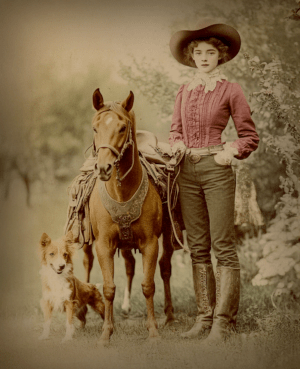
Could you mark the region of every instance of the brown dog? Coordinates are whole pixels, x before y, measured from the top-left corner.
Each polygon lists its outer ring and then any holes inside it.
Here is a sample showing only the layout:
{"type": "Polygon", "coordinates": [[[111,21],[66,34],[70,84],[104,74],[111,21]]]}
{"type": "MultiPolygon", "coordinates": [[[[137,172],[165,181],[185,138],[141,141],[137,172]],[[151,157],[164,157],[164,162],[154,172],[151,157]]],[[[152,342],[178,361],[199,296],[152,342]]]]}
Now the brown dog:
{"type": "Polygon", "coordinates": [[[63,341],[71,340],[75,329],[73,323],[74,314],[81,322],[83,328],[86,322],[87,304],[91,306],[104,320],[104,311],[105,309],[102,297],[95,284],[81,282],[73,274],[73,267],[72,258],[76,250],[71,230],[67,235],[53,242],[46,233],[43,233],[40,242],[41,268],[40,273],[42,281],[42,290],[43,296],[41,300],[41,305],[45,319],[43,332],[39,339],[45,339],[49,338],[52,310],[66,311],[67,315],[66,334],[63,341]]]}

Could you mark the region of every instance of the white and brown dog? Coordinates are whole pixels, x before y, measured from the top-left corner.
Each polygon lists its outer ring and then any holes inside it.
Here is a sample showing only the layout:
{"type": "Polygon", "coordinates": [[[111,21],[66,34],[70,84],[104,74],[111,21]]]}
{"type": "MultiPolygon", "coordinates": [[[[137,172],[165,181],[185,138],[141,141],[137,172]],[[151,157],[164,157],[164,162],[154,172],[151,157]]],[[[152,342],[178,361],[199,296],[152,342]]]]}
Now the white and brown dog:
{"type": "Polygon", "coordinates": [[[73,323],[74,314],[81,322],[83,328],[86,322],[87,304],[91,306],[104,320],[104,311],[105,309],[102,297],[95,284],[81,282],[73,274],[73,267],[72,258],[76,250],[71,230],[67,235],[53,242],[46,233],[43,233],[40,242],[41,268],[40,273],[42,281],[42,294],[41,305],[44,315],[44,328],[40,339],[46,339],[49,337],[52,312],[54,310],[66,311],[67,315],[66,334],[63,341],[71,340],[75,329],[73,323]]]}

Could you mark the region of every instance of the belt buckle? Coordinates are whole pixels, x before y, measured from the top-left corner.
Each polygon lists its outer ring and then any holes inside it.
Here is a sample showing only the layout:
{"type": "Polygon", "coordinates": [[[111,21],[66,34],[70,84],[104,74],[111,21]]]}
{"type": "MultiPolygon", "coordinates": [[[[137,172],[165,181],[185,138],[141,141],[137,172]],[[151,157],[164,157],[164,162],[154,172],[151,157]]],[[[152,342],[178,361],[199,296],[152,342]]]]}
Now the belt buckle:
{"type": "Polygon", "coordinates": [[[201,155],[199,154],[190,154],[189,157],[190,162],[194,164],[198,163],[201,159],[201,155]]]}

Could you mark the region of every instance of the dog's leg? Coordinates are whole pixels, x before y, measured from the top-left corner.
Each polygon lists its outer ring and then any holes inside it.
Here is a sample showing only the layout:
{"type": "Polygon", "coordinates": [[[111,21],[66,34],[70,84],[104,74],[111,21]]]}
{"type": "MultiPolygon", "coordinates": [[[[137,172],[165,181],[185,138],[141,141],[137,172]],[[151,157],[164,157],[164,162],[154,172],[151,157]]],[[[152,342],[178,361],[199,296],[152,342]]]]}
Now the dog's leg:
{"type": "Polygon", "coordinates": [[[40,303],[44,316],[44,322],[42,335],[38,338],[41,340],[48,339],[50,333],[50,329],[52,312],[53,308],[49,301],[45,301],[44,299],[41,299],[40,303]]]}
{"type": "Polygon", "coordinates": [[[76,315],[78,319],[79,319],[81,323],[81,327],[84,328],[85,328],[86,322],[86,316],[88,309],[86,305],[82,306],[77,312],[76,315]]]}
{"type": "Polygon", "coordinates": [[[75,330],[75,328],[73,324],[74,304],[74,302],[72,301],[66,301],[65,304],[66,311],[67,317],[66,328],[66,332],[65,336],[62,341],[62,342],[66,342],[67,341],[72,340],[73,335],[75,330]]]}

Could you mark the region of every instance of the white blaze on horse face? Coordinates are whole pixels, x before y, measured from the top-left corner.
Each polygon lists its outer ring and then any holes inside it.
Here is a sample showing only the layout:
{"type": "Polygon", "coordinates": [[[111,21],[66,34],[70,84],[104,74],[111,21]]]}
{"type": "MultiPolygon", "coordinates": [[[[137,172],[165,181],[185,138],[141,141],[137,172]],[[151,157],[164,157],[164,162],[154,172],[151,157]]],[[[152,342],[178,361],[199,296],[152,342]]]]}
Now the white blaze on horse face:
{"type": "Polygon", "coordinates": [[[112,117],[108,117],[108,118],[105,122],[106,125],[108,126],[111,122],[113,119],[112,117]]]}

